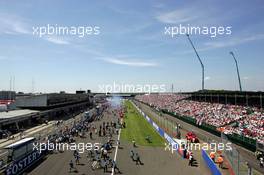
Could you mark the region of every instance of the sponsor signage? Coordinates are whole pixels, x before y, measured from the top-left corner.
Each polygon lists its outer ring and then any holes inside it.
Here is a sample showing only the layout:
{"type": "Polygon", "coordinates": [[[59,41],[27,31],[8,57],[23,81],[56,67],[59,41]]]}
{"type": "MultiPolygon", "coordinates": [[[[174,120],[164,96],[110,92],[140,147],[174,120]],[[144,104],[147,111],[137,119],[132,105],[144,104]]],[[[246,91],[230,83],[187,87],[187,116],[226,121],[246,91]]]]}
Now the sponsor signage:
{"type": "Polygon", "coordinates": [[[11,163],[7,168],[5,172],[6,175],[17,175],[22,173],[29,167],[33,164],[43,156],[44,156],[44,153],[40,153],[39,151],[33,151],[33,152],[22,158],[18,160],[11,163]]]}

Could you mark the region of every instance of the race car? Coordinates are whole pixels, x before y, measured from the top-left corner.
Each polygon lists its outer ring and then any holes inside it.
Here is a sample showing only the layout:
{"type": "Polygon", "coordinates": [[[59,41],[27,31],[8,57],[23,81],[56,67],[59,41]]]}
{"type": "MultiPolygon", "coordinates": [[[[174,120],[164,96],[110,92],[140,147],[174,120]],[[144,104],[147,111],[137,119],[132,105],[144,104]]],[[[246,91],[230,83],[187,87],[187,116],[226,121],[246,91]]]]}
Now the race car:
{"type": "Polygon", "coordinates": [[[192,143],[199,143],[199,139],[198,138],[195,134],[194,132],[188,132],[186,135],[187,142],[188,141],[192,143]]]}

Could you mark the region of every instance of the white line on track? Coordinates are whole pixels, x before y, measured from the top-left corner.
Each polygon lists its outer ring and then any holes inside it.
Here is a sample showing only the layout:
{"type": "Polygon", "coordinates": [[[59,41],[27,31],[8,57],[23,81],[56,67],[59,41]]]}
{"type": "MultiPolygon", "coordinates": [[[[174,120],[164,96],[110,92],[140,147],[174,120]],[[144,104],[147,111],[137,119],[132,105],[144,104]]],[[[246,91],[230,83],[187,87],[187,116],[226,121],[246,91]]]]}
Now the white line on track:
{"type": "MultiPolygon", "coordinates": [[[[119,132],[117,140],[117,145],[115,150],[114,161],[116,162],[117,155],[118,149],[119,144],[118,143],[120,139],[121,129],[119,129],[119,132]]],[[[114,168],[112,168],[112,172],[111,175],[114,175],[114,168]]]]}

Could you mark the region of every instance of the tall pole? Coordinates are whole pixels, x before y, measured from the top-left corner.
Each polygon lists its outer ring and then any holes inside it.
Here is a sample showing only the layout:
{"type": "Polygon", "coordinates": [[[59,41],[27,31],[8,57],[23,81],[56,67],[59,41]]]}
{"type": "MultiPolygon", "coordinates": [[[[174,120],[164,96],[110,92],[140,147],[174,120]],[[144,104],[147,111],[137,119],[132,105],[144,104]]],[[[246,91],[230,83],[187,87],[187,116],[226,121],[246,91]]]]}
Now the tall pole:
{"type": "Polygon", "coordinates": [[[235,62],[236,66],[237,73],[239,84],[240,91],[242,91],[241,81],[239,71],[237,60],[235,57],[233,52],[231,51],[230,53],[232,56],[235,62]]]}
{"type": "Polygon", "coordinates": [[[204,90],[204,65],[201,60],[199,55],[192,42],[189,36],[189,34],[186,34],[186,35],[194,50],[196,54],[196,56],[197,56],[199,61],[201,65],[202,71],[202,90],[204,90]]]}

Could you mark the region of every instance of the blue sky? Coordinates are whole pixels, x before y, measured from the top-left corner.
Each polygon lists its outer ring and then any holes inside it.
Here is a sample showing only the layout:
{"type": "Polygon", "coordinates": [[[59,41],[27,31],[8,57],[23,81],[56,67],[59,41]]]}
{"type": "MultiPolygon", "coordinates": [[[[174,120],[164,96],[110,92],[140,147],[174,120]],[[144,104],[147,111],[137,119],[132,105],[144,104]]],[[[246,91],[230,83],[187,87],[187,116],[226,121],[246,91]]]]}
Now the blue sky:
{"type": "Polygon", "coordinates": [[[175,91],[192,91],[201,89],[201,68],[194,52],[185,35],[179,35],[173,38],[163,34],[165,26],[187,25],[196,26],[232,26],[232,35],[221,35],[213,38],[207,35],[191,35],[192,40],[196,47],[205,66],[205,89],[224,89],[235,90],[239,89],[234,62],[229,52],[233,50],[239,62],[242,85],[244,90],[264,91],[264,61],[263,57],[264,49],[264,2],[260,0],[245,1],[233,0],[218,1],[214,0],[194,1],[159,0],[155,1],[148,0],[144,1],[110,0],[86,1],[88,0],[70,1],[61,0],[57,1],[46,0],[42,1],[35,0],[15,1],[0,0],[0,90],[8,90],[10,85],[10,77],[15,77],[15,83],[14,87],[16,91],[32,92],[32,80],[34,80],[34,92],[57,92],[62,90],[73,93],[76,89],[90,89],[98,92],[98,86],[104,84],[120,83],[135,84],[166,84],[169,90],[173,82],[175,91]],[[32,26],[44,26],[48,24],[63,26],[100,26],[100,34],[81,38],[74,36],[53,36],[49,38],[34,36],[32,26]]]}

